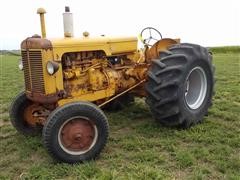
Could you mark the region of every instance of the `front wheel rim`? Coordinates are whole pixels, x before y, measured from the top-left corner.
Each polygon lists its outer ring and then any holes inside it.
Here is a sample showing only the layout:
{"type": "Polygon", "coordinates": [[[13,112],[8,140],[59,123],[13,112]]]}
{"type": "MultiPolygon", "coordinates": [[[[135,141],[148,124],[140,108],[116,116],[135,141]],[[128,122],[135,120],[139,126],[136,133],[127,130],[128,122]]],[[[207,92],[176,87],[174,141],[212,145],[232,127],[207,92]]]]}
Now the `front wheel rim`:
{"type": "Polygon", "coordinates": [[[201,67],[197,66],[199,67],[196,67],[190,71],[186,79],[185,86],[185,101],[189,108],[194,110],[199,108],[203,103],[206,97],[207,91],[207,79],[205,71],[201,67]]]}
{"type": "Polygon", "coordinates": [[[96,144],[98,136],[98,131],[96,125],[90,120],[85,117],[83,117],[77,116],[79,117],[74,117],[69,119],[62,124],[59,130],[58,135],[58,141],[61,148],[67,153],[73,155],[80,155],[86,153],[91,150],[94,145],[96,144]]]}

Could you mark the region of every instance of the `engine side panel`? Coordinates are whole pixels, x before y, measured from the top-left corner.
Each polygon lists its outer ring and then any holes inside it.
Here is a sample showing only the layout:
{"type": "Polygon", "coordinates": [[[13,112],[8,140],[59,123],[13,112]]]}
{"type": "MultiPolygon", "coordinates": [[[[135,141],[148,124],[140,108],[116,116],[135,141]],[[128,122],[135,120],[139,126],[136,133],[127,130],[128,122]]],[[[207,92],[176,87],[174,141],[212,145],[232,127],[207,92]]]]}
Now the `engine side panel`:
{"type": "Polygon", "coordinates": [[[92,51],[100,50],[104,51],[107,56],[115,55],[121,53],[125,54],[126,53],[132,53],[137,51],[137,38],[135,37],[123,37],[113,38],[102,36],[104,37],[97,37],[91,38],[93,37],[73,38],[72,38],[51,39],[52,46],[54,51],[54,59],[59,60],[60,60],[63,55],[67,52],[92,51]]]}

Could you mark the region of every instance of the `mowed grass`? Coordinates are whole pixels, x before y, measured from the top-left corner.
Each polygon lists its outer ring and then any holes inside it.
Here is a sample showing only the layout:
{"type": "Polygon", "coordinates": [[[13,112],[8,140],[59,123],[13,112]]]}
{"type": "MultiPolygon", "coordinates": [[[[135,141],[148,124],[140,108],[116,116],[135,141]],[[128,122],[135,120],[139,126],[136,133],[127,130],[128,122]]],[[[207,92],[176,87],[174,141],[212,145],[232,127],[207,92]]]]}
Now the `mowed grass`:
{"type": "Polygon", "coordinates": [[[16,56],[4,56],[0,57],[0,71],[1,78],[0,89],[1,99],[0,122],[0,179],[113,179],[236,179],[240,179],[240,54],[235,53],[231,54],[214,54],[214,63],[216,66],[216,93],[213,101],[213,105],[203,123],[186,130],[173,129],[163,127],[154,122],[148,108],[142,99],[136,99],[136,103],[120,112],[114,113],[107,113],[110,125],[110,135],[108,143],[106,147],[97,160],[82,164],[72,165],[61,163],[56,163],[47,153],[41,142],[41,136],[37,137],[25,137],[17,132],[11,125],[9,121],[8,109],[12,98],[24,88],[23,83],[23,74],[17,68],[18,61],[16,56]]]}

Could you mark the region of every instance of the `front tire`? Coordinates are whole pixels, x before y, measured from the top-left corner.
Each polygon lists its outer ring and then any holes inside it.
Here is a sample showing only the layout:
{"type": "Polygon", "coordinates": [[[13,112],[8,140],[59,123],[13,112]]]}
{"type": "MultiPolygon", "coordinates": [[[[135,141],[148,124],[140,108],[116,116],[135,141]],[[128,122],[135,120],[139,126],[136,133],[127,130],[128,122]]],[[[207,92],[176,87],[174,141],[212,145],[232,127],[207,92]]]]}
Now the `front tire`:
{"type": "Polygon", "coordinates": [[[213,74],[214,68],[212,64],[212,57],[206,48],[192,44],[178,44],[169,48],[168,51],[160,52],[160,59],[153,60],[151,69],[149,70],[148,77],[148,81],[146,84],[146,88],[147,96],[146,101],[155,119],[162,124],[168,126],[179,126],[185,128],[187,128],[202,121],[204,116],[207,112],[211,104],[213,92],[214,80],[213,74]]]}
{"type": "Polygon", "coordinates": [[[36,125],[35,121],[36,121],[34,116],[33,115],[33,108],[35,105],[35,103],[28,99],[27,98],[25,93],[24,92],[20,92],[22,93],[18,94],[11,104],[9,112],[10,118],[12,124],[18,132],[26,136],[34,136],[40,134],[42,127],[41,125],[36,125]]]}
{"type": "Polygon", "coordinates": [[[71,163],[75,163],[87,161],[96,158],[100,153],[104,147],[107,141],[108,135],[108,122],[106,117],[102,111],[98,107],[91,103],[85,102],[77,102],[75,103],[71,103],[58,108],[49,116],[46,124],[43,129],[43,141],[45,146],[50,154],[56,159],[62,162],[71,163]]]}

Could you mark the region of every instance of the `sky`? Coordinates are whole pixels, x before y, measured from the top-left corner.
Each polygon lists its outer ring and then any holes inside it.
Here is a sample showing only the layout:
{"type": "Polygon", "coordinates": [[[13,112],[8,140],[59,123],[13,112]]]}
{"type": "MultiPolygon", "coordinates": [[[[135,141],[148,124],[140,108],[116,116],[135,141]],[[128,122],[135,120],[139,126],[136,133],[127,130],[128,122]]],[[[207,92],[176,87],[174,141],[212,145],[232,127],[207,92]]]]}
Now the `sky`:
{"type": "Polygon", "coordinates": [[[1,2],[0,20],[1,24],[0,29],[0,49],[19,49],[21,41],[34,34],[41,34],[39,15],[36,14],[37,8],[42,7],[46,9],[47,14],[45,14],[47,37],[51,38],[56,37],[63,37],[63,21],[62,15],[65,6],[70,6],[74,19],[74,33],[75,37],[81,37],[83,31],[88,31],[91,37],[98,36],[103,34],[107,36],[138,36],[142,29],[149,26],[154,27],[160,31],[165,38],[181,38],[181,42],[187,42],[199,44],[206,46],[217,46],[240,45],[240,0],[164,0],[121,0],[117,1],[111,0],[86,0],[82,1],[78,0],[36,0],[32,1],[28,0],[5,0],[1,2]]]}

